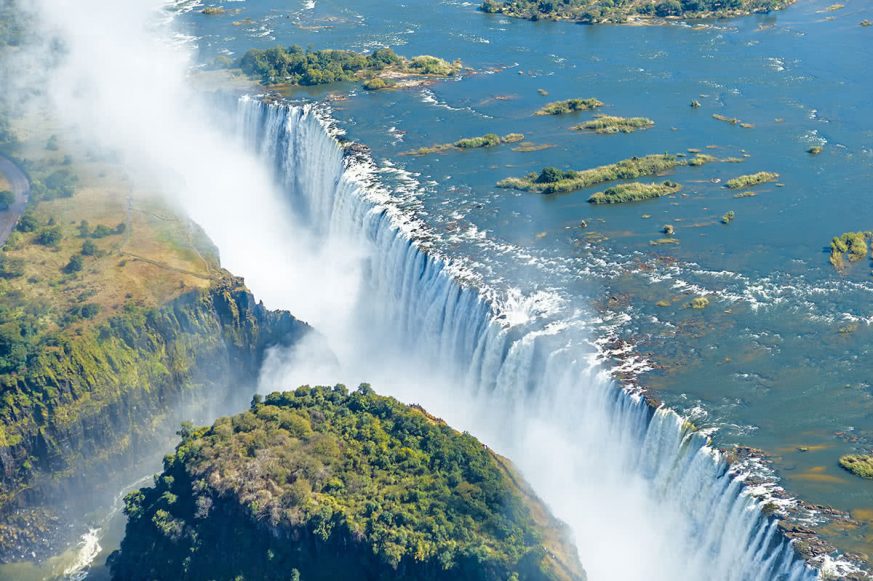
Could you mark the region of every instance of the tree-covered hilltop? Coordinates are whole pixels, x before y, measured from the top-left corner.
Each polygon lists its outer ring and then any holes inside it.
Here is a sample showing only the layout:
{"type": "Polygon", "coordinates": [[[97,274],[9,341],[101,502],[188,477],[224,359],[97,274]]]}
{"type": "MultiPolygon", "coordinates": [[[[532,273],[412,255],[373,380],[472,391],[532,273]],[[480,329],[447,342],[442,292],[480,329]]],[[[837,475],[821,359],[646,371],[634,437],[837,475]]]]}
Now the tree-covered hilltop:
{"type": "Polygon", "coordinates": [[[533,20],[547,19],[552,20],[567,20],[585,23],[620,23],[632,20],[673,17],[695,18],[726,17],[777,10],[792,4],[794,0],[484,0],[480,10],[490,13],[499,13],[509,16],[533,20]]]}
{"type": "Polygon", "coordinates": [[[127,530],[120,550],[109,558],[115,579],[511,579],[585,579],[574,547],[565,540],[565,528],[534,495],[508,461],[495,454],[468,434],[461,434],[419,408],[377,395],[365,384],[352,394],[344,387],[308,387],[255,399],[247,413],[219,419],[211,428],[182,427],[182,440],[174,454],[165,457],[165,469],[152,486],[132,493],[126,498],[127,530]]]}
{"type": "Polygon", "coordinates": [[[389,88],[395,81],[392,76],[405,75],[420,75],[440,77],[452,76],[460,70],[460,63],[450,63],[434,56],[422,55],[407,60],[388,48],[378,49],[367,55],[347,50],[307,50],[295,45],[287,48],[279,47],[264,50],[252,49],[246,52],[239,64],[243,72],[253,78],[259,79],[263,84],[319,85],[342,81],[367,81],[367,88],[374,89],[389,88]]]}

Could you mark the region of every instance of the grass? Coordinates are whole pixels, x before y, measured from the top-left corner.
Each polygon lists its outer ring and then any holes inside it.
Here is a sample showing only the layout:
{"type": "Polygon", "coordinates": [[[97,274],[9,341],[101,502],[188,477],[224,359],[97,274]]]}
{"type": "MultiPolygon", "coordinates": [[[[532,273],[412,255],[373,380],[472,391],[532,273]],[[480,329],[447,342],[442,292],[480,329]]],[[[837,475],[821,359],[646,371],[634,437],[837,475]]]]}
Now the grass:
{"type": "Polygon", "coordinates": [[[561,115],[590,110],[601,107],[605,104],[596,98],[587,98],[583,99],[577,98],[549,103],[537,111],[534,115],[541,116],[561,115]]]}
{"type": "Polygon", "coordinates": [[[846,470],[862,478],[873,479],[873,455],[844,455],[839,460],[840,466],[846,470]]]}
{"type": "MultiPolygon", "coordinates": [[[[162,305],[195,288],[207,288],[218,267],[217,253],[199,229],[188,220],[176,215],[150,192],[132,192],[119,168],[100,162],[81,162],[74,165],[80,183],[73,197],[42,201],[26,210],[27,219],[36,225],[32,232],[14,232],[0,254],[5,262],[21,265],[18,277],[0,277],[0,296],[5,296],[4,305],[13,308],[38,308],[41,312],[41,333],[55,332],[67,326],[68,316],[84,303],[96,305],[99,311],[93,318],[76,322],[73,326],[100,323],[122,310],[127,303],[147,308],[162,305]],[[84,242],[81,225],[83,221],[88,223],[89,235],[98,229],[109,234],[99,238],[89,237],[89,251],[93,245],[93,254],[82,258],[82,270],[65,274],[65,269],[76,256],[81,256],[84,242]],[[60,232],[60,239],[55,244],[43,245],[36,242],[49,230],[60,232]],[[125,225],[122,234],[115,233],[119,224],[125,225]],[[128,216],[128,198],[132,209],[128,216]]],[[[31,173],[36,180],[54,170],[57,154],[44,152],[40,158],[31,158],[31,173]]]]}
{"type": "Polygon", "coordinates": [[[461,139],[452,143],[440,144],[421,148],[403,153],[402,155],[421,156],[437,153],[475,149],[491,148],[503,144],[517,143],[525,140],[525,135],[518,133],[511,133],[502,137],[494,133],[491,133],[480,136],[461,139]]]}
{"type": "Polygon", "coordinates": [[[744,175],[730,180],[725,184],[728,189],[738,189],[750,187],[770,182],[776,181],[779,177],[778,173],[762,171],[754,174],[744,175]]]}
{"type": "MultiPolygon", "coordinates": [[[[604,183],[625,179],[633,179],[645,176],[661,175],[679,166],[691,165],[690,161],[668,154],[655,154],[642,157],[634,157],[611,164],[585,170],[562,170],[552,167],[545,168],[538,173],[532,173],[520,178],[507,178],[498,182],[497,187],[548,194],[569,192],[604,183]]],[[[708,158],[701,158],[699,165],[708,162],[708,158]]]]}
{"type": "Polygon", "coordinates": [[[641,130],[649,129],[655,125],[653,120],[643,117],[633,117],[629,118],[616,116],[604,115],[597,115],[594,119],[582,123],[573,127],[574,130],[580,130],[591,131],[598,134],[630,133],[641,130]]]}
{"type": "Polygon", "coordinates": [[[594,194],[587,201],[595,205],[612,204],[617,204],[649,200],[676,193],[681,189],[680,185],[674,182],[666,181],[662,183],[643,183],[635,182],[620,184],[594,194]]]}

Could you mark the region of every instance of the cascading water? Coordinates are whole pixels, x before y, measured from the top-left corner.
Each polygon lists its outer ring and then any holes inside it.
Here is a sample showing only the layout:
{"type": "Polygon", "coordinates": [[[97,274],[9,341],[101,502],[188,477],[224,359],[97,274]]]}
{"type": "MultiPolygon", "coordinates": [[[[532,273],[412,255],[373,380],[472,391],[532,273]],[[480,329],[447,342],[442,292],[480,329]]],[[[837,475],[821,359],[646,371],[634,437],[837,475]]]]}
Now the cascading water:
{"type": "Polygon", "coordinates": [[[760,503],[704,436],[691,430],[674,411],[653,408],[640,396],[617,386],[601,366],[584,325],[548,316],[536,317],[484,285],[465,284],[459,265],[430,248],[426,227],[375,182],[373,163],[361,147],[342,144],[326,117],[310,106],[287,106],[243,97],[238,104],[239,128],[247,144],[275,168],[277,178],[294,208],[322,241],[338,237],[367,250],[354,330],[357,355],[339,354],[365,378],[377,382],[376,387],[408,401],[419,401],[456,425],[467,428],[516,462],[539,494],[574,531],[581,558],[592,579],[653,579],[796,580],[817,578],[817,572],[798,556],[773,519],[762,515],[760,503]],[[415,373],[396,373],[396,377],[414,377],[414,387],[391,381],[391,367],[405,365],[415,373]]]}

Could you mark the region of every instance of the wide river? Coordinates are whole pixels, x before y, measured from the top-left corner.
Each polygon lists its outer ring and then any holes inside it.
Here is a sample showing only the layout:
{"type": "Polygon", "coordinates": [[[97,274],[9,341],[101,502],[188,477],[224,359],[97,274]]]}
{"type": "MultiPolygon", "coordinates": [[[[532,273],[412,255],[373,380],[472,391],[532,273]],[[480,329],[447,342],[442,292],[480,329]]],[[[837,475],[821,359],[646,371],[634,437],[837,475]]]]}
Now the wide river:
{"type": "Polygon", "coordinates": [[[333,114],[351,138],[370,146],[389,186],[405,189],[433,229],[442,233],[441,252],[469,259],[474,275],[534,301],[536,309],[571,318],[581,304],[600,312],[601,339],[628,339],[640,363],[632,380],[712,433],[716,444],[726,449],[735,444],[762,449],[790,494],[852,513],[858,523],[824,528],[825,536],[842,549],[870,554],[873,540],[873,485],[840,469],[838,457],[873,447],[872,273],[867,259],[841,275],[828,262],[827,246],[834,235],[873,227],[873,65],[869,59],[873,30],[858,24],[873,15],[873,6],[857,1],[833,11],[825,0],[803,1],[783,12],[724,21],[660,26],[581,26],[568,23],[530,22],[483,14],[471,2],[284,1],[248,0],[227,4],[228,14],[208,17],[193,9],[182,21],[208,64],[220,53],[238,57],[247,49],[281,45],[368,50],[388,45],[404,55],[429,54],[462,61],[470,70],[459,80],[408,90],[368,93],[351,84],[298,93],[300,99],[334,97],[333,114]],[[669,178],[684,185],[681,195],[637,204],[593,207],[585,201],[597,188],[554,197],[495,188],[496,181],[550,166],[581,170],[635,156],[697,149],[734,161],[676,170],[669,178]],[[569,129],[592,115],[536,117],[531,114],[549,100],[594,96],[605,103],[602,113],[653,118],[654,129],[626,135],[592,135],[569,129]],[[401,155],[408,150],[488,133],[524,133],[526,142],[553,146],[539,151],[513,151],[514,146],[413,157],[401,155]],[[779,172],[778,182],[754,188],[757,196],[738,198],[723,183],[730,178],[759,171],[779,172]],[[679,244],[653,245],[665,224],[673,224],[679,244]],[[694,296],[708,296],[707,309],[688,308],[694,296]],[[718,121],[712,114],[737,118],[749,127],[718,121]],[[736,214],[730,226],[719,221],[728,210],[736,214]],[[806,151],[817,144],[825,149],[815,157],[806,151]]]}

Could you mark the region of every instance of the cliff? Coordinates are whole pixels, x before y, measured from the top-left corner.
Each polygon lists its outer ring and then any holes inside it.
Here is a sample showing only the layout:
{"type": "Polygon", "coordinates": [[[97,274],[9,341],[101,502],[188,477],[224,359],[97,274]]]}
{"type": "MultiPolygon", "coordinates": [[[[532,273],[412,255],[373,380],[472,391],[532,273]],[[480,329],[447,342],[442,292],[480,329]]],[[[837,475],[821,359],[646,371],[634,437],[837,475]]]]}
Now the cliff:
{"type": "Polygon", "coordinates": [[[270,312],[257,302],[239,281],[227,276],[207,289],[189,291],[161,307],[141,308],[129,305],[124,312],[96,325],[57,335],[34,351],[20,371],[0,375],[0,419],[0,550],[8,560],[52,543],[52,521],[66,512],[82,514],[127,482],[119,481],[138,463],[165,448],[179,422],[210,407],[217,408],[237,402],[237,407],[247,400],[267,346],[290,343],[307,330],[305,325],[284,312],[270,312]],[[248,389],[229,389],[245,385],[248,389]]]}
{"type": "Polygon", "coordinates": [[[164,470],[152,487],[136,491],[125,498],[128,521],[125,539],[109,561],[114,578],[119,579],[505,579],[585,579],[574,546],[566,540],[566,529],[531,492],[507,460],[493,453],[468,434],[461,434],[419,408],[377,395],[366,385],[351,394],[343,387],[308,387],[255,399],[249,412],[217,420],[211,428],[186,429],[175,453],[166,457],[164,470]]]}

